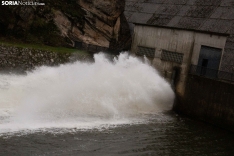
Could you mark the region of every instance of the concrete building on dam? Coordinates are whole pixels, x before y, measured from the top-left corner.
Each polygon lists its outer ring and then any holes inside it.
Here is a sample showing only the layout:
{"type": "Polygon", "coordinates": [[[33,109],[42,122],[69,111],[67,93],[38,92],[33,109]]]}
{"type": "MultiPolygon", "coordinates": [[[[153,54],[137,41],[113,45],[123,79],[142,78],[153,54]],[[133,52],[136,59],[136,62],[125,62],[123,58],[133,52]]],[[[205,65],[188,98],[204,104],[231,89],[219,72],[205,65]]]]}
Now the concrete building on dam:
{"type": "MultiPolygon", "coordinates": [[[[224,83],[228,86],[232,86],[232,89],[226,90],[222,90],[228,94],[234,93],[234,86],[232,85],[234,81],[234,0],[213,0],[211,1],[197,0],[126,0],[125,14],[132,30],[133,39],[131,51],[139,56],[144,56],[148,57],[154,67],[156,67],[167,80],[175,86],[175,90],[180,100],[181,103],[188,103],[187,99],[193,99],[188,94],[188,90],[193,90],[189,84],[195,84],[196,77],[200,83],[202,77],[203,79],[214,81],[215,85],[221,87],[216,83],[217,79],[220,83],[224,83]]],[[[214,112],[220,108],[216,101],[215,109],[210,103],[211,99],[206,99],[206,97],[202,96],[203,103],[199,109],[205,106],[204,101],[209,101],[208,104],[214,112]]],[[[192,114],[190,110],[186,109],[190,106],[184,104],[179,106],[180,110],[189,112],[192,114]]],[[[230,109],[234,110],[234,98],[225,103],[233,104],[233,106],[228,105],[230,109]]],[[[209,92],[214,93],[212,91],[220,88],[210,88],[209,92]]],[[[222,94],[216,93],[212,96],[208,95],[207,97],[218,96],[222,94]]],[[[199,98],[192,104],[199,105],[199,98]]],[[[203,120],[205,115],[199,111],[200,115],[203,120]]],[[[202,84],[200,92],[203,92],[202,88],[207,84],[202,84]]],[[[213,114],[209,116],[215,116],[212,120],[215,118],[219,119],[220,118],[213,114]]],[[[230,116],[234,117],[232,112],[228,116],[229,119],[230,116]]],[[[218,102],[219,104],[224,106],[223,102],[218,102]]],[[[234,119],[232,119],[230,123],[234,124],[234,119]]],[[[208,108],[206,108],[204,112],[206,114],[208,108]]],[[[196,96],[196,93],[190,93],[196,96]]],[[[217,116],[222,116],[221,113],[217,116]]],[[[227,109],[227,107],[221,109],[227,109]]]]}

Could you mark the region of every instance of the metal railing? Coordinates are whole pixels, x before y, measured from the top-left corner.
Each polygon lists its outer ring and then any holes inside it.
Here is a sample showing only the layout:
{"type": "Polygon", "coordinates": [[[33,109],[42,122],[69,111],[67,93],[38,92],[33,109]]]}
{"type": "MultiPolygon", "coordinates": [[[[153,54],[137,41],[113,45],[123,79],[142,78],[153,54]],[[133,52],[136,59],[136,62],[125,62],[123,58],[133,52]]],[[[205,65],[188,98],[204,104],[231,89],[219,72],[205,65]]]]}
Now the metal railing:
{"type": "Polygon", "coordinates": [[[208,78],[222,80],[234,82],[234,73],[227,72],[214,69],[207,68],[202,66],[192,65],[191,65],[189,73],[194,75],[203,76],[208,78]]]}

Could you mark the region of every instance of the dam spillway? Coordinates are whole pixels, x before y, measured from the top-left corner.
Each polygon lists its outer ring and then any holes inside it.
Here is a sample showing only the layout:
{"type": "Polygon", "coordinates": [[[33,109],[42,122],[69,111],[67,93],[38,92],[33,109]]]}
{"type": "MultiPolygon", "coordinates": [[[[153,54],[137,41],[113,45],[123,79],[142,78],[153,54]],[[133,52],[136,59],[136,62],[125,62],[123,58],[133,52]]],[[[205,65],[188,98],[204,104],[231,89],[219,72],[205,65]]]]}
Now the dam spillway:
{"type": "Polygon", "coordinates": [[[76,62],[55,67],[40,67],[26,75],[0,75],[0,155],[203,155],[229,155],[234,152],[232,147],[234,138],[233,134],[217,128],[179,116],[170,111],[174,98],[174,94],[169,84],[145,61],[145,63],[125,53],[111,61],[106,58],[104,54],[95,55],[95,63],[76,62]]]}
{"type": "Polygon", "coordinates": [[[126,123],[130,123],[142,120],[142,114],[152,114],[171,109],[173,102],[174,94],[170,86],[150,65],[130,56],[126,53],[124,53],[110,61],[104,54],[98,54],[94,56],[95,62],[93,63],[78,62],[62,65],[58,67],[40,67],[31,72],[26,75],[1,75],[0,82],[0,111],[2,118],[0,128],[0,133],[17,131],[59,128],[92,128],[92,126],[108,125],[126,123]]]}

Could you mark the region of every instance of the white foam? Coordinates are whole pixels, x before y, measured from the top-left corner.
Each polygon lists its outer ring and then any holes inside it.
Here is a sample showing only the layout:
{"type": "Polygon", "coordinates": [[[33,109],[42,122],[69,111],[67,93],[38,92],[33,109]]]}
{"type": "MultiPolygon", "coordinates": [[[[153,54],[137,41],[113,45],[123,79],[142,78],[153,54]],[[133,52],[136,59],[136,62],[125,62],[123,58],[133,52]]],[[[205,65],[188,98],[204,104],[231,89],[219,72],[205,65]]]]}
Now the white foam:
{"type": "Polygon", "coordinates": [[[62,65],[58,67],[41,67],[23,76],[5,75],[0,75],[0,133],[11,132],[25,130],[35,130],[45,128],[90,128],[105,125],[125,124],[141,120],[143,114],[156,113],[171,109],[174,98],[174,94],[170,86],[150,65],[130,56],[126,53],[122,53],[119,57],[114,59],[114,61],[109,61],[104,54],[95,54],[95,63],[76,62],[71,64],[62,65]]]}

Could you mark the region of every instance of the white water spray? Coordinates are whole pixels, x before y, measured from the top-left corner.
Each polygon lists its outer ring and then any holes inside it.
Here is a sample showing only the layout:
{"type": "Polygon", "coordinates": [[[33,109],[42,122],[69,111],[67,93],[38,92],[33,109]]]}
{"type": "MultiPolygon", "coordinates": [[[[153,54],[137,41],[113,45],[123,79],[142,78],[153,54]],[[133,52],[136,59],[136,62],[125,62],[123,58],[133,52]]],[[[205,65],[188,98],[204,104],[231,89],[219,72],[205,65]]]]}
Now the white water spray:
{"type": "Polygon", "coordinates": [[[71,64],[62,65],[58,67],[41,67],[28,74],[23,76],[5,75],[0,75],[0,133],[12,132],[24,130],[31,130],[59,128],[79,128],[77,129],[91,128],[103,125],[110,125],[132,123],[140,120],[143,114],[147,114],[156,113],[171,109],[174,97],[174,94],[170,86],[164,79],[160,77],[156,70],[147,64],[140,61],[136,58],[132,57],[125,53],[123,53],[111,63],[103,54],[94,55],[95,63],[76,62],[71,64]]]}

